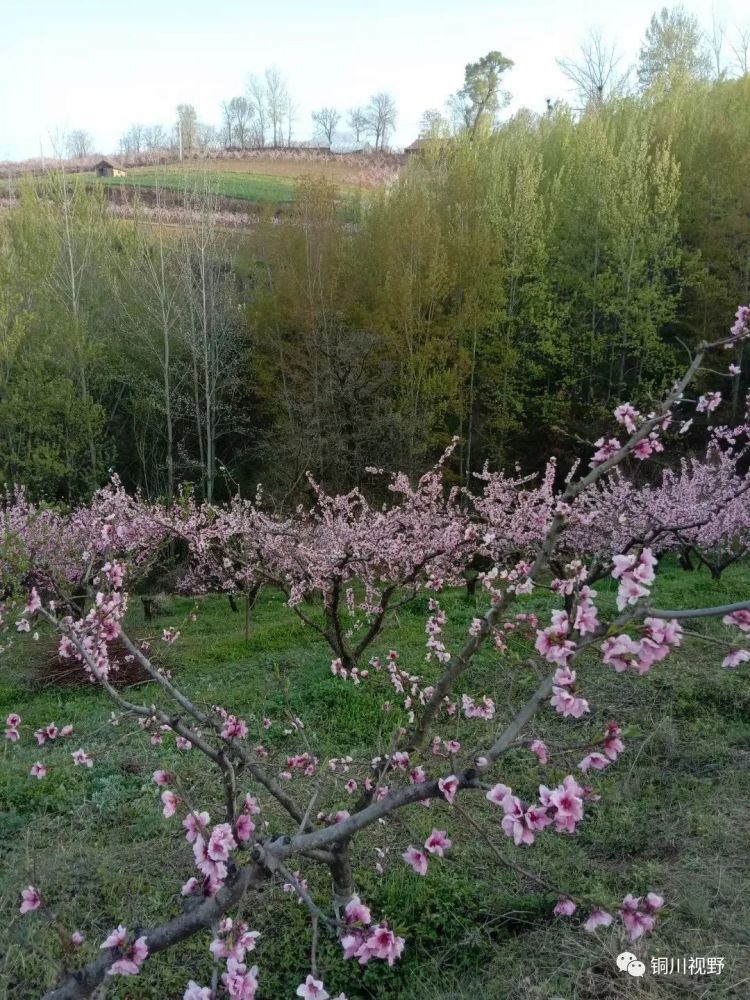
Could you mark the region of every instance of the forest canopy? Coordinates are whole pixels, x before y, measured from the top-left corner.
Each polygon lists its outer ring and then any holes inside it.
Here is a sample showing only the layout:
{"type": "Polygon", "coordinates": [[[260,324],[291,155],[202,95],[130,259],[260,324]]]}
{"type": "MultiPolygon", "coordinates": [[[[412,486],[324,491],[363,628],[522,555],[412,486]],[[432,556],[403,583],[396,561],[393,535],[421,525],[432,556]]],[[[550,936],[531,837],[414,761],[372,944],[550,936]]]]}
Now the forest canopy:
{"type": "MultiPolygon", "coordinates": [[[[484,462],[518,461],[527,469],[548,452],[573,456],[600,432],[615,401],[626,398],[645,409],[681,368],[688,350],[725,322],[750,291],[750,76],[712,82],[687,75],[656,81],[640,94],[589,103],[579,114],[559,103],[540,116],[522,110],[498,128],[433,139],[384,191],[345,197],[329,180],[300,180],[294,205],[281,219],[269,211],[246,229],[222,227],[209,174],[184,191],[185,222],[175,227],[158,205],[125,218],[112,212],[102,189],[66,173],[26,182],[0,221],[0,472],[7,484],[24,483],[36,498],[84,498],[116,471],[127,487],[170,499],[186,481],[204,498],[251,491],[260,480],[279,495],[290,495],[310,470],[328,489],[341,490],[358,483],[370,464],[417,471],[436,458],[454,434],[462,441],[451,466],[454,478],[468,482],[484,462]]],[[[739,417],[748,378],[742,360],[724,414],[728,423],[739,417]]]]}

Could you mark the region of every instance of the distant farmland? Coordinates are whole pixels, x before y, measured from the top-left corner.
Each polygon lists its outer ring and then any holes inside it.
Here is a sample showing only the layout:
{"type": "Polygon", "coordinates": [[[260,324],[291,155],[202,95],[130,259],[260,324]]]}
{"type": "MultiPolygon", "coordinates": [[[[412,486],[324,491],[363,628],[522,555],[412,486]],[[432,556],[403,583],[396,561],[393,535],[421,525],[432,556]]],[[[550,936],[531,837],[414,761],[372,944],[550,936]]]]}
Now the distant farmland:
{"type": "Polygon", "coordinates": [[[201,161],[157,167],[150,166],[130,168],[126,176],[101,178],[98,182],[106,185],[129,188],[140,187],[153,189],[157,187],[173,191],[190,191],[195,185],[202,186],[206,178],[211,190],[220,197],[240,200],[259,205],[288,205],[294,201],[296,182],[305,177],[324,178],[337,185],[343,194],[382,187],[396,174],[399,164],[396,158],[350,158],[342,159],[269,156],[244,159],[201,161]]]}
{"type": "Polygon", "coordinates": [[[206,176],[210,190],[218,196],[246,201],[252,203],[266,205],[272,204],[277,205],[290,204],[294,199],[295,178],[240,171],[168,168],[157,170],[147,168],[131,170],[125,177],[102,178],[99,182],[109,186],[159,188],[177,191],[190,190],[196,186],[201,186],[206,176]]]}

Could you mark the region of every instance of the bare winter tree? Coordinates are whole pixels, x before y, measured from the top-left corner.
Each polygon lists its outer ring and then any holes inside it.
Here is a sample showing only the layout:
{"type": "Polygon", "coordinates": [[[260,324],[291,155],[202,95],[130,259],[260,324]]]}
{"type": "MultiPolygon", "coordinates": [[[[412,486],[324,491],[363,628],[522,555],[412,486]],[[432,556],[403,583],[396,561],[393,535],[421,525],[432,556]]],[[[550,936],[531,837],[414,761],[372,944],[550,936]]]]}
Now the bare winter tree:
{"type": "Polygon", "coordinates": [[[155,189],[155,209],[147,224],[141,219],[136,205],[131,239],[124,242],[112,256],[112,268],[114,297],[125,320],[123,329],[150,361],[154,371],[153,379],[149,379],[146,371],[141,371],[141,391],[150,392],[154,400],[154,411],[159,414],[158,429],[164,434],[164,482],[158,485],[164,490],[168,505],[172,504],[175,494],[175,410],[176,382],[185,378],[185,374],[175,377],[175,356],[185,340],[183,297],[183,268],[179,244],[169,237],[158,183],[155,189]]]}
{"type": "Polygon", "coordinates": [[[145,125],[138,123],[132,125],[130,130],[134,147],[136,152],[140,152],[144,148],[145,142],[144,134],[145,132],[145,125]]]}
{"type": "Polygon", "coordinates": [[[185,152],[190,152],[197,143],[197,114],[194,107],[189,104],[179,104],[176,109],[177,115],[177,128],[181,136],[181,141],[182,147],[185,152]]]}
{"type": "Polygon", "coordinates": [[[145,127],[141,124],[133,124],[123,136],[120,141],[120,148],[123,154],[139,154],[145,145],[145,127]]]}
{"type": "Polygon", "coordinates": [[[185,193],[185,204],[189,220],[183,229],[183,307],[187,313],[186,346],[190,358],[195,427],[203,485],[203,497],[209,502],[213,500],[217,471],[217,447],[222,437],[237,427],[237,413],[233,398],[239,389],[238,366],[237,310],[230,294],[232,277],[226,264],[226,254],[217,220],[217,197],[208,174],[197,179],[193,190],[185,193]]]}
{"type": "Polygon", "coordinates": [[[360,107],[350,108],[348,114],[347,121],[354,134],[355,141],[359,143],[366,132],[368,127],[367,116],[364,110],[360,107]]]}
{"type": "Polygon", "coordinates": [[[611,98],[621,96],[627,91],[630,72],[629,68],[623,70],[621,64],[622,57],[616,51],[615,47],[604,40],[600,29],[592,27],[581,44],[578,55],[572,58],[562,58],[557,60],[560,70],[574,86],[581,108],[590,105],[599,106],[611,98]]]}
{"type": "Polygon", "coordinates": [[[315,134],[324,137],[330,147],[333,142],[333,136],[338,123],[341,117],[340,113],[333,107],[325,107],[317,111],[312,111],[312,119],[315,125],[315,134]]]}
{"type": "Polygon", "coordinates": [[[297,117],[297,108],[292,99],[291,94],[287,93],[285,113],[286,117],[287,129],[286,144],[289,149],[292,145],[292,139],[293,125],[297,117]]]}
{"type": "Polygon", "coordinates": [[[718,18],[714,12],[712,20],[711,30],[705,34],[705,39],[712,63],[714,76],[716,80],[722,80],[726,75],[726,68],[723,61],[723,50],[726,33],[726,22],[718,18]]]}
{"type": "Polygon", "coordinates": [[[222,115],[222,128],[224,145],[227,149],[232,146],[234,118],[231,106],[231,101],[225,101],[220,104],[222,115]]]}
{"type": "Polygon", "coordinates": [[[284,145],[284,122],[287,116],[289,101],[289,94],[286,82],[280,71],[277,67],[271,67],[265,71],[267,112],[273,140],[273,147],[284,145]]]}
{"type": "MultiPolygon", "coordinates": [[[[100,192],[92,198],[76,178],[71,179],[64,169],[49,177],[47,186],[37,194],[39,207],[45,218],[45,237],[53,264],[44,280],[49,292],[57,304],[61,321],[66,322],[65,362],[83,400],[88,402],[94,399],[93,387],[95,383],[92,361],[100,347],[98,331],[92,322],[86,304],[86,291],[96,279],[96,267],[103,229],[104,207],[100,192]]],[[[95,429],[89,419],[85,427],[92,480],[98,474],[100,460],[95,429]]]]}
{"type": "Polygon", "coordinates": [[[750,70],[750,26],[741,27],[737,26],[734,32],[734,40],[730,42],[730,46],[734,55],[733,66],[739,76],[746,76],[750,70]]]}
{"type": "Polygon", "coordinates": [[[250,127],[255,113],[252,105],[248,99],[243,96],[238,96],[231,99],[229,106],[231,111],[234,136],[236,144],[242,149],[246,148],[249,143],[250,135],[250,127]]]}
{"type": "Polygon", "coordinates": [[[69,157],[72,159],[84,158],[91,155],[93,151],[93,139],[91,135],[87,130],[77,129],[69,133],[66,139],[66,149],[69,157]]]}
{"type": "Polygon", "coordinates": [[[446,103],[446,107],[452,130],[457,133],[460,133],[471,129],[472,125],[472,107],[470,102],[466,98],[462,90],[460,90],[450,95],[446,103]]]}
{"type": "Polygon", "coordinates": [[[424,112],[420,121],[419,134],[419,138],[444,138],[450,134],[450,123],[444,114],[436,108],[430,108],[424,112]]]}
{"type": "Polygon", "coordinates": [[[168,137],[165,128],[161,125],[155,125],[144,128],[143,133],[143,137],[144,145],[147,150],[152,152],[164,149],[168,146],[168,137]]]}
{"type": "Polygon", "coordinates": [[[386,146],[389,134],[394,131],[397,118],[397,111],[394,98],[389,93],[381,92],[372,96],[365,112],[367,130],[373,137],[375,150],[383,150],[386,146]]]}
{"type": "Polygon", "coordinates": [[[198,122],[196,128],[196,142],[198,149],[202,152],[219,149],[221,145],[221,135],[214,125],[206,123],[198,122]]]}
{"type": "Polygon", "coordinates": [[[267,128],[268,121],[266,89],[264,82],[254,74],[248,78],[247,87],[247,98],[253,110],[254,121],[253,134],[253,145],[259,148],[263,148],[266,142],[267,128]]]}

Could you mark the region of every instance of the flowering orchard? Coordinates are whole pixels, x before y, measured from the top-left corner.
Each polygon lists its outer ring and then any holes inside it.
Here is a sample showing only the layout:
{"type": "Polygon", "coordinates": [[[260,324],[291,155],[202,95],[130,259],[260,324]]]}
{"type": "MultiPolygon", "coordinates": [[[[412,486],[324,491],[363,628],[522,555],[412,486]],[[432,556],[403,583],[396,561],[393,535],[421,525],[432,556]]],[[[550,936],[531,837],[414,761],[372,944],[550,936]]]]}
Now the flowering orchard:
{"type": "MultiPolygon", "coordinates": [[[[1,558],[5,643],[31,641],[43,630],[57,632],[60,656],[78,665],[112,702],[114,724],[141,729],[140,738],[158,749],[168,743],[201,759],[213,777],[211,800],[198,800],[175,767],[153,772],[154,808],[185,838],[181,912],[165,899],[163,923],[147,928],[119,924],[100,942],[65,922],[65,899],[49,898],[44,884],[19,884],[18,910],[26,920],[52,920],[80,962],[45,995],[50,1000],[86,997],[110,977],[139,977],[153,955],[209,929],[215,972],[212,983],[184,982],[184,1000],[263,996],[263,937],[252,926],[253,894],[279,883],[310,915],[309,968],[295,995],[312,1000],[330,997],[316,962],[321,934],[337,941],[341,961],[372,968],[398,963],[410,943],[398,932],[399,913],[380,913],[358,891],[356,839],[377,824],[388,841],[379,865],[397,863],[425,880],[453,854],[458,829],[487,833],[472,812],[472,798],[481,797],[496,811],[496,827],[519,855],[545,837],[575,837],[598,797],[596,785],[627,749],[618,720],[562,750],[542,739],[545,719],[580,720],[592,711],[581,665],[593,657],[616,673],[645,674],[694,636],[686,627],[691,618],[719,617],[726,628],[716,662],[732,668],[749,659],[750,600],[724,606],[666,609],[655,606],[650,594],[663,553],[688,548],[707,562],[738,558],[749,546],[747,490],[750,483],[742,463],[746,427],[712,429],[705,459],[691,459],[639,486],[624,470],[664,454],[692,419],[708,419],[718,405],[718,390],[691,400],[688,389],[709,353],[720,357],[750,335],[750,308],[741,306],[729,336],[700,348],[684,375],[648,414],[623,403],[613,413],[620,434],[596,442],[592,453],[559,484],[553,462],[539,484],[484,470],[477,495],[444,488],[445,458],[413,487],[402,474],[389,481],[394,502],[374,508],[360,491],[330,497],[313,483],[314,504],[282,517],[263,512],[261,497],[216,508],[185,502],[169,509],[127,496],[117,482],[99,493],[89,505],[66,514],[32,507],[21,493],[5,498],[1,558]],[[170,544],[186,552],[185,591],[250,592],[263,585],[279,588],[302,622],[331,646],[330,670],[340,685],[383,689],[390,699],[392,727],[366,755],[318,758],[302,717],[245,719],[230,704],[205,706],[153,659],[149,645],[130,638],[124,626],[130,591],[170,544]],[[474,682],[474,665],[483,646],[501,661],[510,657],[510,645],[525,644],[538,666],[539,686],[524,704],[500,703],[474,682]],[[377,649],[385,619],[421,591],[428,603],[423,662],[405,662],[398,649],[377,649]],[[485,613],[473,619],[459,646],[448,641],[441,590],[461,582],[469,565],[479,558],[489,567],[480,576],[485,613]],[[539,776],[534,785],[514,787],[504,780],[504,758],[510,749],[526,751],[539,776]],[[395,817],[416,807],[432,809],[433,827],[426,839],[401,839],[395,817]],[[118,687],[115,641],[152,681],[146,688],[118,687]],[[523,598],[545,587],[559,604],[546,622],[524,609],[523,598]],[[280,757],[263,744],[268,729],[285,726],[291,750],[280,757]],[[607,614],[594,586],[607,577],[616,591],[615,610],[607,614]],[[310,873],[324,871],[330,888],[324,899],[307,888],[310,873]],[[472,739],[459,742],[450,723],[460,717],[471,727],[472,739]],[[572,754],[577,764],[566,774],[555,762],[572,754]]],[[[614,901],[559,892],[554,917],[579,922],[584,933],[615,925],[626,942],[652,932],[670,901],[655,887],[614,901]]],[[[44,782],[49,771],[44,749],[66,742],[72,768],[97,768],[84,734],[52,722],[31,731],[20,706],[5,721],[9,748],[35,740],[40,754],[27,780],[44,782]]],[[[161,637],[179,654],[180,631],[168,628],[161,637]]]]}

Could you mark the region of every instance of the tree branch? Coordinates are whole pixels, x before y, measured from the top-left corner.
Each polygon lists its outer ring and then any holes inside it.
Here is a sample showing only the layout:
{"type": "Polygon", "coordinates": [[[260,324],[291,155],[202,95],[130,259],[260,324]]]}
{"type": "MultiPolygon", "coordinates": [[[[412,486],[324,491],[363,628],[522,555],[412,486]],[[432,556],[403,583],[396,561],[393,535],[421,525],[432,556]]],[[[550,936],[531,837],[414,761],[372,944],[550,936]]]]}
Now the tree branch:
{"type": "MultiPolygon", "coordinates": [[[[266,870],[260,864],[252,864],[238,871],[233,881],[220,889],[213,897],[207,898],[193,909],[160,926],[142,932],[146,939],[150,955],[169,949],[178,943],[215,924],[222,915],[237,904],[248,890],[259,888],[268,878],[266,870]]],[[[97,986],[103,982],[111,965],[119,958],[117,949],[105,949],[93,961],[68,977],[57,987],[44,994],[41,1000],[86,1000],[97,986]]]]}

